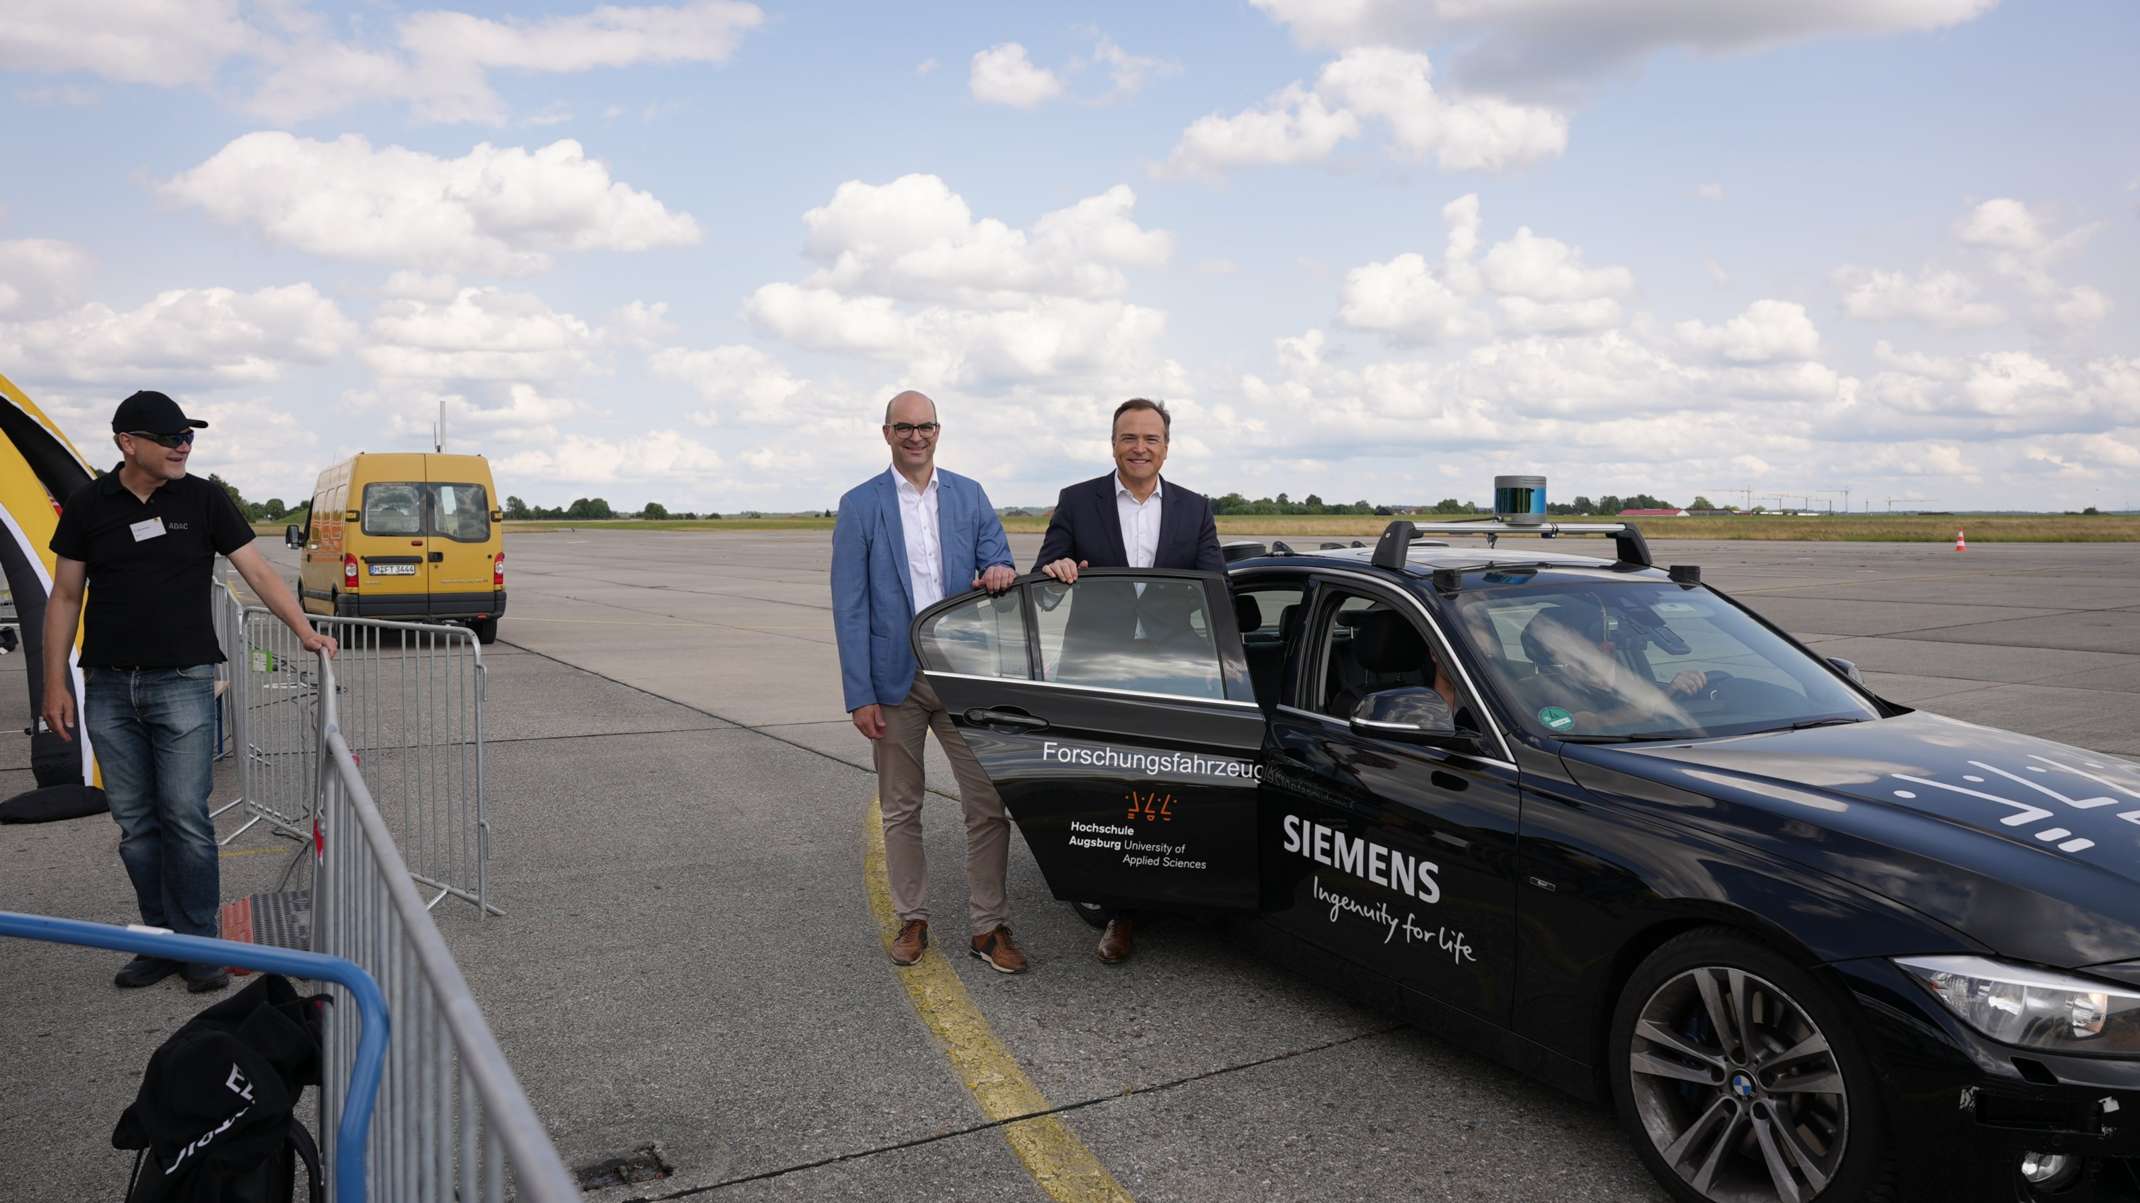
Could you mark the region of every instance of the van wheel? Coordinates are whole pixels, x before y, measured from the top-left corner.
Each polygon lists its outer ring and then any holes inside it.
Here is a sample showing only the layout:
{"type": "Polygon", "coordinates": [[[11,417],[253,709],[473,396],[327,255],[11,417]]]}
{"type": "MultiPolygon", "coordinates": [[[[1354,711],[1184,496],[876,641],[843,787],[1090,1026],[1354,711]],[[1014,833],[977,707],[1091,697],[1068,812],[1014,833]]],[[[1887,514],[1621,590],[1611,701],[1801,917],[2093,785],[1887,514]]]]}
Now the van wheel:
{"type": "Polygon", "coordinates": [[[497,637],[499,619],[494,617],[470,621],[469,625],[480,644],[487,645],[494,643],[497,637]]]}

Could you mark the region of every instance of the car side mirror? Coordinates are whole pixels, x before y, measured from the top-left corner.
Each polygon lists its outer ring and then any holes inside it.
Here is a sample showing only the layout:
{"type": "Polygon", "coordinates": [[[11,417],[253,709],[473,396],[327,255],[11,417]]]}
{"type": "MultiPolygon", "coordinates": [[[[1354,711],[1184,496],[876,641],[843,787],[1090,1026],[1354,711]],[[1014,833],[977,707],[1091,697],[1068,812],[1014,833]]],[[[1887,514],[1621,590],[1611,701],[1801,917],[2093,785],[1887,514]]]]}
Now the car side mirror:
{"type": "Polygon", "coordinates": [[[1864,679],[1857,665],[1854,661],[1839,657],[1828,657],[1827,661],[1832,667],[1852,681],[1860,685],[1865,684],[1864,679]]]}
{"type": "Polygon", "coordinates": [[[1412,686],[1378,691],[1360,699],[1350,719],[1350,728],[1358,734],[1442,746],[1468,746],[1476,742],[1473,736],[1457,731],[1451,710],[1443,697],[1431,688],[1412,686]]]}
{"type": "Polygon", "coordinates": [[[304,544],[304,529],[298,525],[292,524],[286,527],[285,536],[286,546],[293,548],[302,548],[304,544]]]}

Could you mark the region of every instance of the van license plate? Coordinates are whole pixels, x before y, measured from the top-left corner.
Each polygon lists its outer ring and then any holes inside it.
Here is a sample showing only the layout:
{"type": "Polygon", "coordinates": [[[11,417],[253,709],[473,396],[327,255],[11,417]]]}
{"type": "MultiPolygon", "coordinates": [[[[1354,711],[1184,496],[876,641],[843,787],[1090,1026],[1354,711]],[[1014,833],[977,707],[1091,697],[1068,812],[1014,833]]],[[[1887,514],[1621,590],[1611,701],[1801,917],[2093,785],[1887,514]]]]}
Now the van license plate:
{"type": "Polygon", "coordinates": [[[367,565],[369,574],[375,576],[410,576],[416,574],[417,565],[412,563],[372,563],[367,565]]]}

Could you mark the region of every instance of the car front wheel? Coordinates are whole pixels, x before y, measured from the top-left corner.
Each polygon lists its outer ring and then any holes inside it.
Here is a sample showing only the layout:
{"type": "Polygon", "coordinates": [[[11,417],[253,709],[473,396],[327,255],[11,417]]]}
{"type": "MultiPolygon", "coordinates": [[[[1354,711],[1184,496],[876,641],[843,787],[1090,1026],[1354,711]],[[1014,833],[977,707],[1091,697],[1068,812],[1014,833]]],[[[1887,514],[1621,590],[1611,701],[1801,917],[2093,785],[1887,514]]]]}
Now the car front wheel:
{"type": "Polygon", "coordinates": [[[1703,929],[1676,937],[1653,952],[1630,977],[1615,1011],[1608,1054],[1615,1104],[1645,1163],[1675,1196],[1690,1203],[1807,1203],[1812,1200],[1882,1200],[1890,1197],[1884,1133],[1871,1066],[1848,1013],[1831,990],[1778,952],[1724,929],[1703,929]]]}

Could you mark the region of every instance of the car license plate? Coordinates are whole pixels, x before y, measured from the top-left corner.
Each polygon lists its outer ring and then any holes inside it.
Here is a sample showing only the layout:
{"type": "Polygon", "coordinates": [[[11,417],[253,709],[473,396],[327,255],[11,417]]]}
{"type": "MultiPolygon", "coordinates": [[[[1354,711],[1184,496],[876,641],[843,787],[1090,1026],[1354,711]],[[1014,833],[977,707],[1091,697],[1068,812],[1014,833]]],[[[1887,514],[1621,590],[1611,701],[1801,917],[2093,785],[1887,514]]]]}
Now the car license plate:
{"type": "Polygon", "coordinates": [[[370,576],[411,576],[416,574],[417,565],[413,563],[371,563],[367,565],[370,576]]]}

